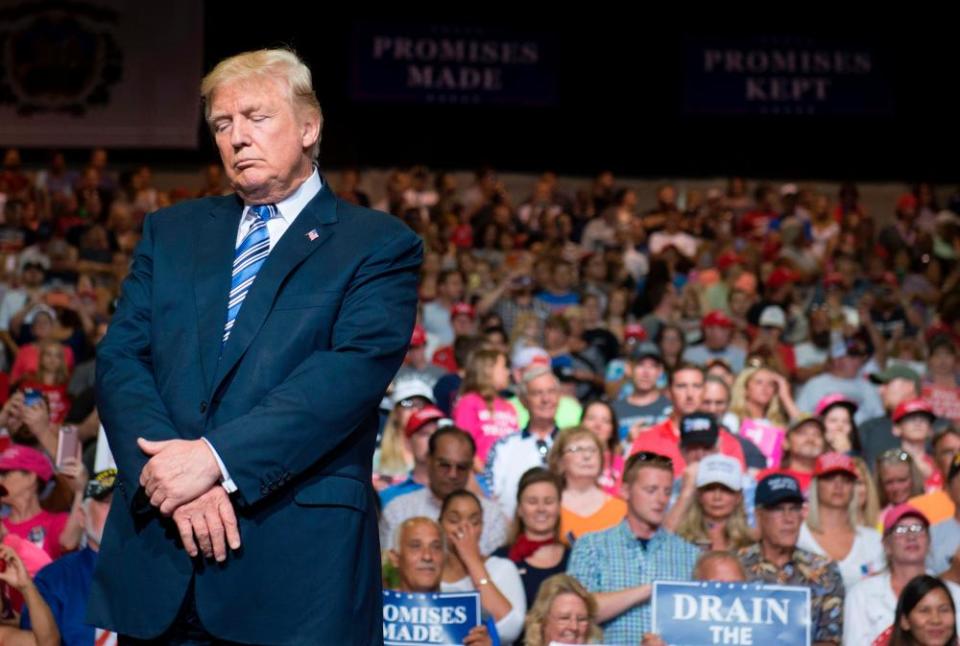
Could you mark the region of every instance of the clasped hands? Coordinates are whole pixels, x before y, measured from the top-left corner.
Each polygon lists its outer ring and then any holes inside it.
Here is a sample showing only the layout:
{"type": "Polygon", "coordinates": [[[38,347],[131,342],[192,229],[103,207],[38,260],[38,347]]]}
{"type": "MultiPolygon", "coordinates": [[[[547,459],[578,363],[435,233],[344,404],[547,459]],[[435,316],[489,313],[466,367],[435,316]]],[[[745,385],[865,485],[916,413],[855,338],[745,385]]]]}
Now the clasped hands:
{"type": "Polygon", "coordinates": [[[221,473],[211,448],[202,440],[180,440],[154,441],[138,438],[138,446],[150,459],[141,471],[139,481],[152,505],[174,520],[185,548],[192,558],[201,553],[222,563],[227,557],[227,546],[236,551],[241,545],[238,524],[232,502],[225,490],[219,483],[221,473]]]}

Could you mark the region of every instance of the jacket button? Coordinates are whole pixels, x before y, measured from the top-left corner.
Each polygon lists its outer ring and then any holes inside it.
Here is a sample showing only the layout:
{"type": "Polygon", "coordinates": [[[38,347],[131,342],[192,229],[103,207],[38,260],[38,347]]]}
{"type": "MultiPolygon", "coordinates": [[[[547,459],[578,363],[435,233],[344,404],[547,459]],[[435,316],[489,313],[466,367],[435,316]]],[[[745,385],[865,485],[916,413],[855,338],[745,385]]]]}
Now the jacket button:
{"type": "Polygon", "coordinates": [[[205,413],[207,409],[208,405],[206,401],[202,401],[199,408],[201,414],[205,413]]]}

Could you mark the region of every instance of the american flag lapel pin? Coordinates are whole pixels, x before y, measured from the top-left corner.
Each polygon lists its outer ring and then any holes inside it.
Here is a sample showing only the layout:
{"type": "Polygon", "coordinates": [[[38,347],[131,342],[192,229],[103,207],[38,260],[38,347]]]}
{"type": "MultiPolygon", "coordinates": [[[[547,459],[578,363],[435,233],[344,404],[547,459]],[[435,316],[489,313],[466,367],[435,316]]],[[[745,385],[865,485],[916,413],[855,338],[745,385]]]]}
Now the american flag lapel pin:
{"type": "Polygon", "coordinates": [[[316,229],[311,229],[310,231],[305,234],[308,239],[308,240],[312,241],[316,240],[319,236],[319,235],[316,229]]]}

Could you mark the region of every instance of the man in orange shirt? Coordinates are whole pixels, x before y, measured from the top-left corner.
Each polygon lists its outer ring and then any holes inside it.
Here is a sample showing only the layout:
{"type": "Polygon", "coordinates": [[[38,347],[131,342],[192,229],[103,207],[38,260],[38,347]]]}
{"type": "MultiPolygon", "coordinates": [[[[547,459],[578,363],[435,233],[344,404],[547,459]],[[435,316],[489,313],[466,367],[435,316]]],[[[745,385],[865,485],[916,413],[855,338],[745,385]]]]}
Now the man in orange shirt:
{"type": "MultiPolygon", "coordinates": [[[[669,457],[673,463],[674,477],[681,477],[686,467],[686,462],[679,450],[680,433],[678,424],[683,417],[699,411],[702,403],[705,377],[702,369],[694,364],[682,363],[669,375],[668,393],[673,403],[673,411],[668,419],[640,432],[631,447],[630,454],[634,454],[640,451],[648,451],[669,457]]],[[[746,470],[746,465],[742,448],[736,437],[721,429],[719,433],[718,447],[720,453],[736,458],[741,463],[741,469],[746,470]]]]}

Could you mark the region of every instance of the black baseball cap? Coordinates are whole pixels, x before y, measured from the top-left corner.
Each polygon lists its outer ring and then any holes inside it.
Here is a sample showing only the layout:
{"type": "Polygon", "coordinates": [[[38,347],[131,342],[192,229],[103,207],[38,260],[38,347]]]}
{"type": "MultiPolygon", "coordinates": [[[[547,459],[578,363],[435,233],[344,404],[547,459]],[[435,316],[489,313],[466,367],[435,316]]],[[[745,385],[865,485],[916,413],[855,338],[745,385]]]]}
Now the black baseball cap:
{"type": "Polygon", "coordinates": [[[804,497],[797,479],[787,474],[779,473],[773,473],[763,478],[757,485],[755,492],[755,507],[771,507],[783,502],[791,502],[804,503],[804,497]]]}
{"type": "Polygon", "coordinates": [[[84,499],[88,498],[92,498],[99,501],[105,500],[113,491],[116,485],[116,481],[118,470],[112,468],[101,471],[94,475],[86,485],[84,493],[84,499]]]}
{"type": "Polygon", "coordinates": [[[719,427],[714,417],[706,413],[695,412],[682,418],[679,424],[681,447],[699,446],[712,447],[716,445],[719,437],[719,427]]]}
{"type": "Polygon", "coordinates": [[[635,362],[639,361],[646,358],[652,358],[661,363],[662,365],[662,355],[658,346],[651,342],[645,341],[636,345],[630,353],[630,359],[635,362]]]}

